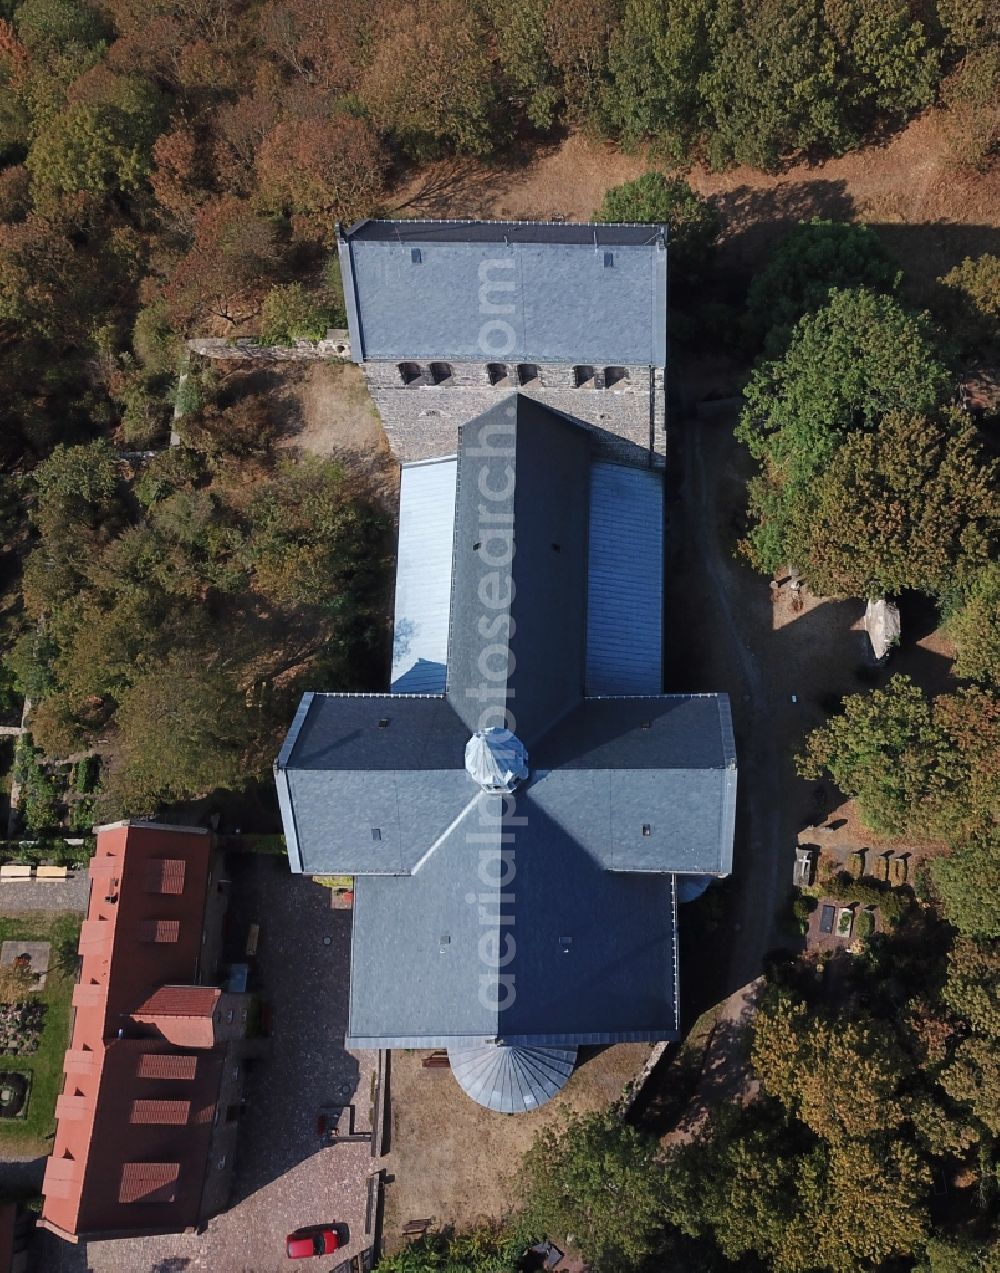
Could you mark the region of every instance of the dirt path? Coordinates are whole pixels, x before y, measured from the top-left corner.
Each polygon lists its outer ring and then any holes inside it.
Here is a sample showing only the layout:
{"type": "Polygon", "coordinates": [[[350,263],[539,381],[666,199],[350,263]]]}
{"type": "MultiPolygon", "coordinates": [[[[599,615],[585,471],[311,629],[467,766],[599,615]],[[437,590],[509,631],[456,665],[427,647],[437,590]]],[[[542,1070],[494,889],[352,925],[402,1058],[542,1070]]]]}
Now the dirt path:
{"type": "Polygon", "coordinates": [[[738,825],[728,912],[720,937],[729,947],[727,968],[716,967],[698,951],[689,950],[681,981],[688,986],[687,1019],[745,986],[760,975],[767,951],[785,939],[773,923],[788,894],[799,828],[815,821],[829,793],[796,777],[793,758],[808,731],[825,720],[830,698],[856,690],[865,653],[863,635],[852,629],[862,612],[861,604],[804,596],[801,609],[773,602],[767,581],[732,556],[738,519],[744,505],[748,458],[732,437],[735,407],[696,413],[696,399],[704,395],[706,384],[690,382],[688,404],[673,417],[674,444],[669,471],[670,507],[667,619],[668,690],[727,691],[732,702],[740,771],[738,825]]]}
{"type": "Polygon", "coordinates": [[[691,456],[688,502],[691,513],[687,533],[701,560],[709,588],[709,604],[718,611],[718,638],[727,648],[740,690],[736,715],[749,742],[740,755],[740,785],[743,795],[745,833],[740,887],[736,894],[734,926],[740,937],[733,942],[729,986],[741,987],[758,975],[768,943],[772,918],[780,899],[779,868],[784,856],[782,811],[788,816],[779,788],[779,755],[775,731],[769,727],[772,706],[758,656],[752,649],[744,629],[745,615],[736,613],[741,601],[740,591],[732,587],[732,562],[723,554],[719,533],[718,432],[731,422],[717,422],[710,434],[696,419],[690,423],[686,434],[691,456]],[[710,478],[708,462],[716,465],[710,478]]]}

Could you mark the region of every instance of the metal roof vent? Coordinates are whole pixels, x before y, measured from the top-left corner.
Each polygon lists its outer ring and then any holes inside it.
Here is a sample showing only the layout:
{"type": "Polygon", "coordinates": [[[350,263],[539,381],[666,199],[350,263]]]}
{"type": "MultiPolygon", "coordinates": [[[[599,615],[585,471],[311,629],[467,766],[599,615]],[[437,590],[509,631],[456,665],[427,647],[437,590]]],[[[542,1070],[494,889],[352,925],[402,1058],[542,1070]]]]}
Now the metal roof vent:
{"type": "Polygon", "coordinates": [[[465,764],[468,773],[483,790],[489,792],[513,792],[519,783],[528,777],[528,754],[522,743],[510,730],[500,727],[492,727],[474,733],[467,744],[465,754],[465,764]]]}

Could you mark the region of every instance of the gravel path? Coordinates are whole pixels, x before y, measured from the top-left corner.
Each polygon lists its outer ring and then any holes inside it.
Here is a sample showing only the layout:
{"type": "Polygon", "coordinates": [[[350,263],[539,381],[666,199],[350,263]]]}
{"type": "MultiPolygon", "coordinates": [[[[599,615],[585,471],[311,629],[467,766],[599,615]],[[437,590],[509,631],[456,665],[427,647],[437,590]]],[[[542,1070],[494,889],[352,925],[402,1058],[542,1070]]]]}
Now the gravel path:
{"type": "Polygon", "coordinates": [[[66,880],[39,881],[35,880],[5,880],[0,883],[0,913],[7,915],[27,911],[71,911],[86,912],[88,907],[90,882],[86,867],[72,868],[66,880]]]}

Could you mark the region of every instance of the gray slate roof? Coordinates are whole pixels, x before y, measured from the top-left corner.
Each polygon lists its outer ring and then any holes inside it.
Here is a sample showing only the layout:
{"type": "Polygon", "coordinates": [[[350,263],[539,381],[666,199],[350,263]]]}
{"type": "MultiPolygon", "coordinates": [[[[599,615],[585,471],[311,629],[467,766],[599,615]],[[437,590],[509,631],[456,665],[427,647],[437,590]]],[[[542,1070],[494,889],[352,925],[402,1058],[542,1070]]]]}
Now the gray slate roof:
{"type": "MultiPolygon", "coordinates": [[[[292,868],[310,873],[356,875],[349,1038],[355,1046],[474,1046],[485,1041],[560,1048],[592,1043],[674,1037],[677,1027],[676,874],[717,875],[730,871],[737,772],[726,696],[647,695],[587,697],[588,592],[594,560],[604,560],[599,576],[613,579],[614,515],[606,512],[606,544],[596,545],[587,503],[595,488],[586,432],[531,400],[515,395],[462,428],[459,438],[446,690],[442,694],[306,695],[275,767],[292,868]],[[508,803],[481,791],[464,769],[464,747],[472,731],[498,721],[481,713],[491,703],[511,707],[514,726],[529,752],[530,776],[508,803]],[[516,997],[503,1009],[482,995],[483,978],[514,977],[516,997]],[[513,872],[511,906],[491,882],[501,861],[513,872]]],[[[639,589],[623,599],[622,632],[642,606],[659,605],[660,591],[639,589]]],[[[637,682],[660,671],[647,637],[647,653],[633,669],[637,682]]],[[[644,551],[655,557],[656,535],[646,526],[644,551]]]]}
{"type": "Polygon", "coordinates": [[[585,687],[587,695],[656,693],[662,687],[664,555],[664,494],[661,473],[605,461],[594,461],[591,466],[589,525],[585,687]]]}
{"type": "Polygon", "coordinates": [[[469,1046],[488,1041],[556,1047],[674,1037],[677,1029],[674,877],[668,874],[644,875],[606,871],[580,841],[590,810],[578,807],[579,788],[554,788],[543,801],[535,798],[544,781],[519,793],[507,812],[519,825],[503,824],[500,798],[479,794],[471,811],[410,878],[360,877],[356,880],[348,1039],[356,1047],[469,1046]],[[498,1008],[492,978],[512,977],[513,1001],[498,1008]],[[501,847],[506,856],[506,889],[484,881],[497,878],[501,847]]]}
{"type": "Polygon", "coordinates": [[[502,722],[498,714],[506,707],[513,717],[512,727],[529,750],[537,737],[579,700],[583,692],[587,596],[586,548],[588,531],[589,438],[585,430],[561,418],[531,398],[514,393],[459,430],[459,495],[456,513],[447,686],[450,701],[471,731],[502,722]],[[507,644],[511,656],[506,666],[501,647],[507,644]]]}
{"type": "Polygon", "coordinates": [[[339,247],[353,358],[358,362],[382,359],[468,361],[562,362],[575,364],[665,366],[666,360],[667,264],[666,227],[507,222],[366,221],[340,235],[339,247]]]}
{"type": "Polygon", "coordinates": [[[398,554],[397,559],[393,650],[390,686],[395,693],[443,693],[446,685],[446,668],[451,595],[457,472],[457,460],[451,458],[405,465],[401,467],[398,554]]]}
{"type": "MultiPolygon", "coordinates": [[[[662,474],[605,460],[590,461],[586,603],[586,657],[583,688],[588,695],[657,693],[662,685],[664,519],[662,474]]],[[[394,692],[441,694],[446,689],[455,533],[457,459],[445,459],[402,465],[391,687],[394,692]]]]}

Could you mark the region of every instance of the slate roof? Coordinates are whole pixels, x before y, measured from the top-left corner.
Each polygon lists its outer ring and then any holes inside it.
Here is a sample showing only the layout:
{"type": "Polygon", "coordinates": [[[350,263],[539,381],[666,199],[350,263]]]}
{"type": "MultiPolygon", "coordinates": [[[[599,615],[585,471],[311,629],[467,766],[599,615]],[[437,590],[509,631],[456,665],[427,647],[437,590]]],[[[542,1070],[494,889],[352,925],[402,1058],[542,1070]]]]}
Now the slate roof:
{"type": "Polygon", "coordinates": [[[357,877],[355,890],[348,1042],[357,1047],[471,1046],[486,1041],[559,1047],[673,1037],[677,1027],[674,893],[672,876],[607,872],[580,840],[590,810],[578,808],[579,791],[554,784],[544,801],[536,798],[546,779],[516,794],[516,827],[502,824],[503,801],[480,792],[471,811],[411,877],[357,877]],[[512,1004],[497,1005],[491,981],[501,970],[516,991],[512,1004]],[[483,881],[499,866],[502,834],[510,878],[505,891],[483,881]]]}
{"type": "Polygon", "coordinates": [[[585,622],[587,602],[586,550],[588,529],[587,491],[590,463],[589,437],[584,429],[561,418],[531,398],[516,393],[461,428],[459,444],[459,495],[456,512],[447,686],[450,701],[470,732],[503,722],[499,713],[506,706],[514,717],[514,730],[529,749],[541,734],[579,699],[584,687],[585,622]],[[506,675],[494,650],[508,645],[510,657],[506,675]]]}
{"type": "MultiPolygon", "coordinates": [[[[583,688],[588,695],[657,692],[662,682],[664,519],[662,474],[605,460],[590,461],[586,603],[586,657],[583,688]]],[[[458,460],[450,458],[402,465],[400,486],[399,545],[396,575],[391,690],[398,693],[442,694],[446,690],[455,534],[455,513],[458,460]]]]}
{"type": "Polygon", "coordinates": [[[676,874],[721,875],[730,872],[737,772],[729,707],[725,695],[660,695],[661,586],[662,564],[662,489],[603,470],[596,484],[586,431],[519,394],[504,400],[459,431],[446,688],[438,694],[306,695],[275,767],[292,869],[355,876],[349,1039],[354,1047],[476,1046],[482,1042],[561,1048],[582,1044],[675,1037],[677,1029],[676,874]],[[464,748],[472,732],[500,722],[503,708],[529,754],[530,776],[506,802],[482,791],[464,769],[464,748]],[[505,860],[516,873],[509,919],[491,898],[483,863],[505,860]],[[589,694],[592,674],[612,680],[618,652],[636,694],[589,694]],[[483,978],[514,977],[517,999],[503,1008],[480,993],[483,978]],[[638,625],[640,654],[630,662],[626,649],[632,624],[638,625]],[[623,539],[615,543],[615,498],[622,500],[623,539]],[[596,588],[600,613],[591,622],[591,589],[596,588]],[[517,952],[505,958],[508,937],[514,937],[517,952]],[[596,531],[589,502],[600,506],[596,531]]]}
{"type": "Polygon", "coordinates": [[[661,473],[606,461],[593,461],[590,476],[585,688],[587,695],[653,693],[662,686],[664,558],[664,493],[661,473]]]}
{"type": "Polygon", "coordinates": [[[667,265],[666,226],[512,222],[364,221],[339,235],[339,248],[353,358],[358,362],[383,359],[491,360],[609,365],[665,366],[666,360],[667,265]]]}
{"type": "Polygon", "coordinates": [[[450,458],[401,466],[398,552],[396,576],[394,634],[390,686],[395,693],[442,693],[445,687],[452,576],[457,470],[457,459],[450,458]]]}

